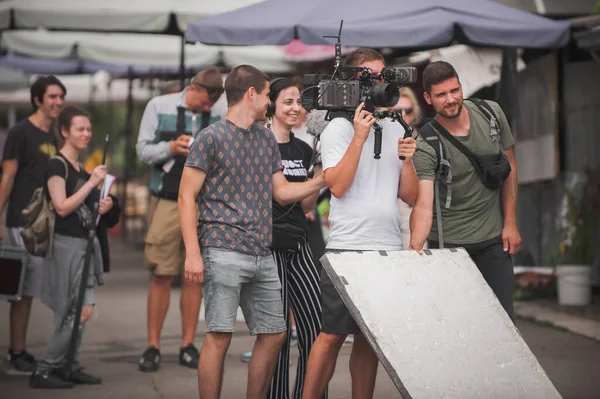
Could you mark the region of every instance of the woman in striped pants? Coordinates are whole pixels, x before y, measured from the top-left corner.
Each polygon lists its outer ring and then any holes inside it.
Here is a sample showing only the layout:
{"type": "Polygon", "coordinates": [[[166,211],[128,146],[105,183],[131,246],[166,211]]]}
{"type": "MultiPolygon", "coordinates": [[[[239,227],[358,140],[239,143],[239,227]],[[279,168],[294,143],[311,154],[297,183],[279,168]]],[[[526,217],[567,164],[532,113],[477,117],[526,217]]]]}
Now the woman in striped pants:
{"type": "MultiPolygon", "coordinates": [[[[300,352],[292,398],[301,398],[309,353],[313,343],[320,331],[321,315],[320,269],[314,262],[307,238],[309,224],[304,214],[314,209],[318,193],[300,202],[285,206],[273,202],[273,255],[277,264],[282,286],[282,299],[289,333],[290,331],[290,307],[296,322],[298,348],[300,352]]],[[[267,114],[271,119],[270,126],[278,142],[284,168],[283,173],[290,182],[302,182],[308,180],[308,173],[313,160],[313,150],[308,144],[295,137],[291,130],[297,123],[301,110],[300,92],[290,79],[276,79],[271,82],[270,98],[272,102],[267,114]]],[[[290,397],[289,383],[290,333],[288,339],[281,352],[268,395],[270,399],[286,399],[290,397]]],[[[315,170],[315,174],[322,173],[319,165],[315,170]]]]}

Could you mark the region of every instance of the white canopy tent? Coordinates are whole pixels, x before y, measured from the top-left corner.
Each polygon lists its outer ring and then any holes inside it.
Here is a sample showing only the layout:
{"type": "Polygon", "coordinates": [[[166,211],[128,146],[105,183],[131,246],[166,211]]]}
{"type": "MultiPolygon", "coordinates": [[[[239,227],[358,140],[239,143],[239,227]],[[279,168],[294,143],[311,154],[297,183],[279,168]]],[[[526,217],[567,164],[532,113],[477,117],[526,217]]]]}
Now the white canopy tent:
{"type": "MultiPolygon", "coordinates": [[[[408,58],[409,64],[417,64],[425,62],[444,61],[451,63],[453,65],[461,79],[462,88],[465,98],[469,97],[479,90],[496,83],[500,80],[502,61],[502,49],[482,47],[477,48],[464,45],[452,45],[452,46],[431,50],[412,53],[408,58]]],[[[525,64],[521,58],[517,56],[517,72],[526,68],[525,64]]]]}
{"type": "MultiPolygon", "coordinates": [[[[64,32],[48,31],[44,29],[36,30],[16,30],[3,32],[0,42],[0,46],[15,53],[40,58],[68,58],[74,56],[82,60],[112,64],[135,65],[171,69],[178,69],[180,61],[179,37],[169,35],[154,35],[130,33],[64,32]]],[[[280,46],[257,46],[253,47],[233,46],[209,46],[198,43],[185,45],[186,69],[214,65],[221,62],[228,67],[249,63],[269,73],[285,73],[293,70],[294,64],[286,60],[286,54],[280,46]]]]}
{"type": "Polygon", "coordinates": [[[16,90],[29,87],[29,77],[21,71],[1,66],[0,65],[0,92],[4,92],[9,91],[16,90]]]}
{"type": "Polygon", "coordinates": [[[171,29],[184,32],[190,22],[259,2],[261,0],[229,0],[209,1],[187,0],[118,0],[84,1],[75,2],[71,0],[11,0],[0,3],[0,29],[17,29],[21,28],[34,29],[41,27],[59,30],[84,30],[88,31],[165,33],[171,29]],[[175,27],[170,26],[174,18],[175,27]]]}
{"type": "MultiPolygon", "coordinates": [[[[128,100],[128,79],[111,79],[110,75],[104,72],[98,72],[92,75],[59,75],[58,77],[65,86],[68,94],[67,99],[67,103],[86,104],[95,104],[122,103],[128,100]]],[[[30,95],[29,86],[30,80],[27,78],[25,86],[10,88],[0,91],[0,106],[12,106],[30,108],[30,95]]],[[[134,80],[132,89],[132,97],[134,102],[146,102],[153,96],[151,85],[143,84],[138,80],[134,80]]],[[[0,67],[0,73],[3,73],[4,68],[0,67]]],[[[0,83],[5,79],[0,79],[0,83]]]]}
{"type": "MultiPolygon", "coordinates": [[[[29,85],[29,77],[21,71],[1,66],[0,67],[0,91],[4,92],[22,89],[28,89],[29,85]]],[[[16,114],[15,107],[11,105],[9,108],[7,113],[8,117],[8,126],[11,127],[16,123],[16,114]]]]}
{"type": "Polygon", "coordinates": [[[179,50],[178,54],[180,74],[180,85],[184,86],[185,69],[184,33],[189,22],[236,9],[260,1],[258,0],[230,0],[208,1],[186,0],[105,0],[99,1],[49,0],[9,0],[0,3],[0,30],[29,29],[43,28],[60,31],[80,31],[145,33],[175,35],[180,41],[173,47],[179,50]]]}

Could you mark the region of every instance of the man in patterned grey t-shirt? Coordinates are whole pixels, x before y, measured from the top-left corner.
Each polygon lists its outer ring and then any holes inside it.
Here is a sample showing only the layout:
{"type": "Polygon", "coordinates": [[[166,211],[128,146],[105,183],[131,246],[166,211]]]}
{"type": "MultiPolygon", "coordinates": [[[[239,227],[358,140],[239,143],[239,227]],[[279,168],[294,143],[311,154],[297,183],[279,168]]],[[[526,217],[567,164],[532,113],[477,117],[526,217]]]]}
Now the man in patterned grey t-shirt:
{"type": "Polygon", "coordinates": [[[274,371],[278,355],[286,336],[280,282],[270,248],[272,240],[272,198],[282,205],[306,198],[326,185],[322,176],[303,183],[289,183],[283,174],[278,146],[273,133],[255,122],[264,120],[269,102],[269,80],[267,75],[252,66],[242,65],[233,70],[224,83],[229,106],[226,118],[201,131],[190,149],[181,181],[179,193],[179,214],[186,252],[185,276],[189,281],[201,283],[205,299],[207,334],[201,351],[198,372],[200,398],[218,398],[221,392],[224,359],[232,337],[238,306],[242,308],[245,320],[252,335],[257,335],[249,368],[247,398],[265,398],[274,371]],[[196,219],[197,209],[201,215],[196,219]]]}
{"type": "Polygon", "coordinates": [[[211,247],[224,248],[248,254],[266,256],[271,254],[271,213],[272,203],[271,180],[273,173],[283,170],[276,140],[270,131],[254,123],[248,130],[239,127],[227,119],[223,119],[201,131],[191,150],[186,165],[203,171],[208,174],[197,200],[202,226],[199,239],[202,247],[211,247]]]}

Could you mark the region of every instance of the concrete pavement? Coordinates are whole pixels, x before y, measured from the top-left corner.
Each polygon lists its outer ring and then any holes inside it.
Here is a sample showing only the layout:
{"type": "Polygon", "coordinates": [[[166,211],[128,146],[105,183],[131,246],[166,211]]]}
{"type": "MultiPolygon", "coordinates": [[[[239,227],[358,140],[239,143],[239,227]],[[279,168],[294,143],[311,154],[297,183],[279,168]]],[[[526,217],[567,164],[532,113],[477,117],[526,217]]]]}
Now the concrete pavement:
{"type": "MultiPolygon", "coordinates": [[[[0,374],[0,399],[105,398],[198,398],[196,371],[180,367],[177,358],[180,336],[180,324],[178,308],[178,291],[174,290],[171,297],[171,307],[164,327],[161,352],[163,357],[160,371],[152,374],[141,374],[137,369],[137,361],[146,344],[145,313],[148,275],[143,269],[140,251],[118,242],[112,242],[113,272],[107,275],[105,286],[96,290],[97,310],[86,331],[80,357],[81,362],[89,373],[102,377],[105,382],[99,386],[79,386],[72,390],[51,391],[30,389],[27,384],[28,377],[0,374]]],[[[565,331],[519,319],[517,324],[523,336],[557,388],[565,398],[600,398],[600,343],[565,331]]],[[[244,398],[247,376],[247,365],[239,361],[241,353],[251,349],[254,339],[248,335],[245,326],[240,322],[226,360],[223,398],[244,398]]],[[[36,356],[41,356],[52,325],[50,311],[35,301],[28,339],[28,350],[36,356]]],[[[348,369],[350,347],[344,347],[339,356],[337,369],[330,387],[330,398],[350,398],[350,377],[348,369]]],[[[375,398],[393,398],[400,397],[385,371],[380,366],[375,394],[375,398]]],[[[6,353],[8,338],[8,305],[0,302],[0,351],[6,353]]],[[[196,344],[201,345],[204,326],[200,323],[196,344]]],[[[290,374],[295,375],[295,363],[290,374]]]]}

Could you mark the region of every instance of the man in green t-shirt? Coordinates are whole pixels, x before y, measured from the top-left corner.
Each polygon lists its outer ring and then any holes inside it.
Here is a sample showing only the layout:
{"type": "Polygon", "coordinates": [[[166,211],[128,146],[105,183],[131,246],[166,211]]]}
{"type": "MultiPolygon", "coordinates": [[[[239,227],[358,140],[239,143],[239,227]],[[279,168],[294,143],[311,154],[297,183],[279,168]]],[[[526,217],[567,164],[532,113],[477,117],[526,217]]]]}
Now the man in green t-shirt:
{"type": "MultiPolygon", "coordinates": [[[[439,179],[440,188],[439,195],[444,246],[448,248],[455,247],[464,247],[471,257],[511,318],[513,317],[513,304],[512,297],[514,278],[511,256],[519,251],[521,239],[517,226],[515,212],[517,196],[517,170],[513,149],[514,141],[507,119],[498,104],[487,101],[494,114],[486,115],[486,110],[469,101],[463,102],[462,87],[455,69],[447,62],[431,62],[423,72],[424,98],[435,109],[437,122],[472,153],[482,156],[504,153],[511,166],[511,172],[499,189],[490,189],[484,185],[469,158],[441,134],[436,133],[443,150],[443,157],[451,162],[451,184],[444,178],[439,179]],[[496,130],[490,122],[490,115],[497,119],[496,130]]],[[[410,248],[421,252],[425,241],[429,239],[430,248],[439,248],[439,240],[434,184],[438,167],[438,156],[434,147],[421,136],[417,141],[417,150],[413,159],[420,180],[418,196],[411,217],[411,235],[410,248]]]]}

